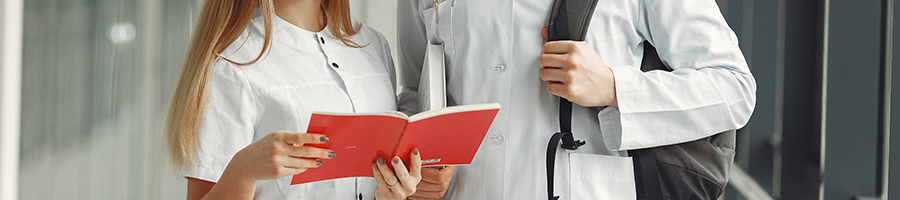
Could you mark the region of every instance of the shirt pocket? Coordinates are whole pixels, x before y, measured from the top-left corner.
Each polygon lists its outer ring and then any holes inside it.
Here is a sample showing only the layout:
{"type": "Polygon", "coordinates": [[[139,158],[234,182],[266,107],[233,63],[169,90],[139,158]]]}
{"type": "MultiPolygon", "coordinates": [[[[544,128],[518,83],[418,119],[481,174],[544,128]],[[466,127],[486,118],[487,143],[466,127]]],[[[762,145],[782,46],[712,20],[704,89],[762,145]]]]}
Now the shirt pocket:
{"type": "Polygon", "coordinates": [[[424,9],[420,12],[424,23],[429,42],[434,43],[440,43],[446,40],[451,40],[453,35],[452,30],[452,11],[454,0],[421,0],[424,9]]]}
{"type": "Polygon", "coordinates": [[[636,193],[633,164],[631,157],[622,157],[606,155],[583,153],[575,153],[573,152],[568,154],[569,178],[568,176],[570,200],[593,199],[636,199],[636,193]]]}

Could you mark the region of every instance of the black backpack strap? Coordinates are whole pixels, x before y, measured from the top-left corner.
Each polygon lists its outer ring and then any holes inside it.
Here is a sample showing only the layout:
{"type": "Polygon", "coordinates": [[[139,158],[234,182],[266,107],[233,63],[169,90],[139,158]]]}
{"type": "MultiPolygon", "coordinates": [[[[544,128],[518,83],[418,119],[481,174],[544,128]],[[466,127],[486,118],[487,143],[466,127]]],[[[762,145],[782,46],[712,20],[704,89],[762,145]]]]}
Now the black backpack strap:
{"type": "MultiPolygon", "coordinates": [[[[555,0],[551,11],[548,29],[548,40],[552,41],[565,40],[584,41],[590,20],[598,0],[555,0]]],[[[560,98],[559,123],[561,130],[552,136],[547,148],[547,173],[548,199],[553,200],[560,198],[553,195],[555,158],[557,147],[561,139],[563,148],[574,150],[586,143],[583,141],[576,141],[571,131],[571,121],[572,103],[564,98],[560,98]]]]}
{"type": "Polygon", "coordinates": [[[629,153],[633,158],[633,164],[635,172],[636,189],[637,195],[637,200],[663,200],[661,188],[659,181],[659,174],[656,163],[656,158],[651,149],[641,149],[639,150],[630,150],[629,153]]]}
{"type": "MultiPolygon", "coordinates": [[[[662,191],[659,180],[659,171],[657,168],[657,160],[650,147],[646,149],[632,150],[628,151],[633,158],[633,163],[635,174],[636,187],[638,196],[637,197],[638,200],[659,200],[663,199],[662,191]]],[[[655,47],[651,45],[648,41],[644,41],[644,50],[640,69],[644,72],[656,70],[672,71],[664,65],[659,57],[655,47]]]]}

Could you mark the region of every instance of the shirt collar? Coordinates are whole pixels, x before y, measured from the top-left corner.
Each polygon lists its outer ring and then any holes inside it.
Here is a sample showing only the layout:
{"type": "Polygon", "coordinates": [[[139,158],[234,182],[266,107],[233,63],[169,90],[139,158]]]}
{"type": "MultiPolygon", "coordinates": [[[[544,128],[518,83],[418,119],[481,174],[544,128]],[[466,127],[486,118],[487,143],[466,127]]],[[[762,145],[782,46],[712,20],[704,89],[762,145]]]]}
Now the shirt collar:
{"type": "MultiPolygon", "coordinates": [[[[273,23],[273,38],[291,44],[303,46],[311,45],[315,45],[323,39],[328,40],[333,38],[327,26],[320,31],[316,32],[309,31],[296,26],[276,15],[273,15],[274,18],[273,23]]],[[[262,36],[264,36],[265,30],[265,26],[264,15],[263,16],[259,11],[251,21],[252,26],[254,27],[254,31],[258,32],[262,36]]]]}

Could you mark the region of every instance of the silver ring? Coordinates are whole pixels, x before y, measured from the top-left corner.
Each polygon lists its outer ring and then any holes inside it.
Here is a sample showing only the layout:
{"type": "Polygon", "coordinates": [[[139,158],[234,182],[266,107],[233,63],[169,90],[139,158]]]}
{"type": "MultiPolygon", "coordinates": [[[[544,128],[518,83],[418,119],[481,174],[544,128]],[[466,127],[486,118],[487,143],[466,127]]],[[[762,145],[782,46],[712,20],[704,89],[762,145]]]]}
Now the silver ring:
{"type": "Polygon", "coordinates": [[[394,189],[392,188],[398,184],[399,183],[396,183],[392,185],[388,185],[389,187],[389,189],[394,189]]]}

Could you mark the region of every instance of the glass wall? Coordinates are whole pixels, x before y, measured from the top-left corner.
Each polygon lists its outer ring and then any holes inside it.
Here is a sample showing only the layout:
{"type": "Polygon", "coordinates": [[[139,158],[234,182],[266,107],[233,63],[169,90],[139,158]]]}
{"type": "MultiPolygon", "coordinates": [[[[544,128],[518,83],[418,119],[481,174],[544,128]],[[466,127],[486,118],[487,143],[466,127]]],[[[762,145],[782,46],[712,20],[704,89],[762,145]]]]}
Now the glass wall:
{"type": "MultiPolygon", "coordinates": [[[[192,28],[204,0],[26,0],[24,4],[24,22],[21,144],[19,179],[19,199],[183,199],[185,195],[185,181],[170,165],[164,150],[162,129],[168,104],[192,28]]],[[[395,41],[395,0],[351,0],[354,17],[383,32],[391,42],[395,41]]]]}
{"type": "Polygon", "coordinates": [[[184,182],[168,164],[162,146],[162,129],[164,116],[174,78],[188,39],[193,17],[199,9],[200,1],[166,0],[29,0],[24,2],[23,82],[22,103],[21,152],[19,184],[19,199],[184,199],[184,182]]]}

